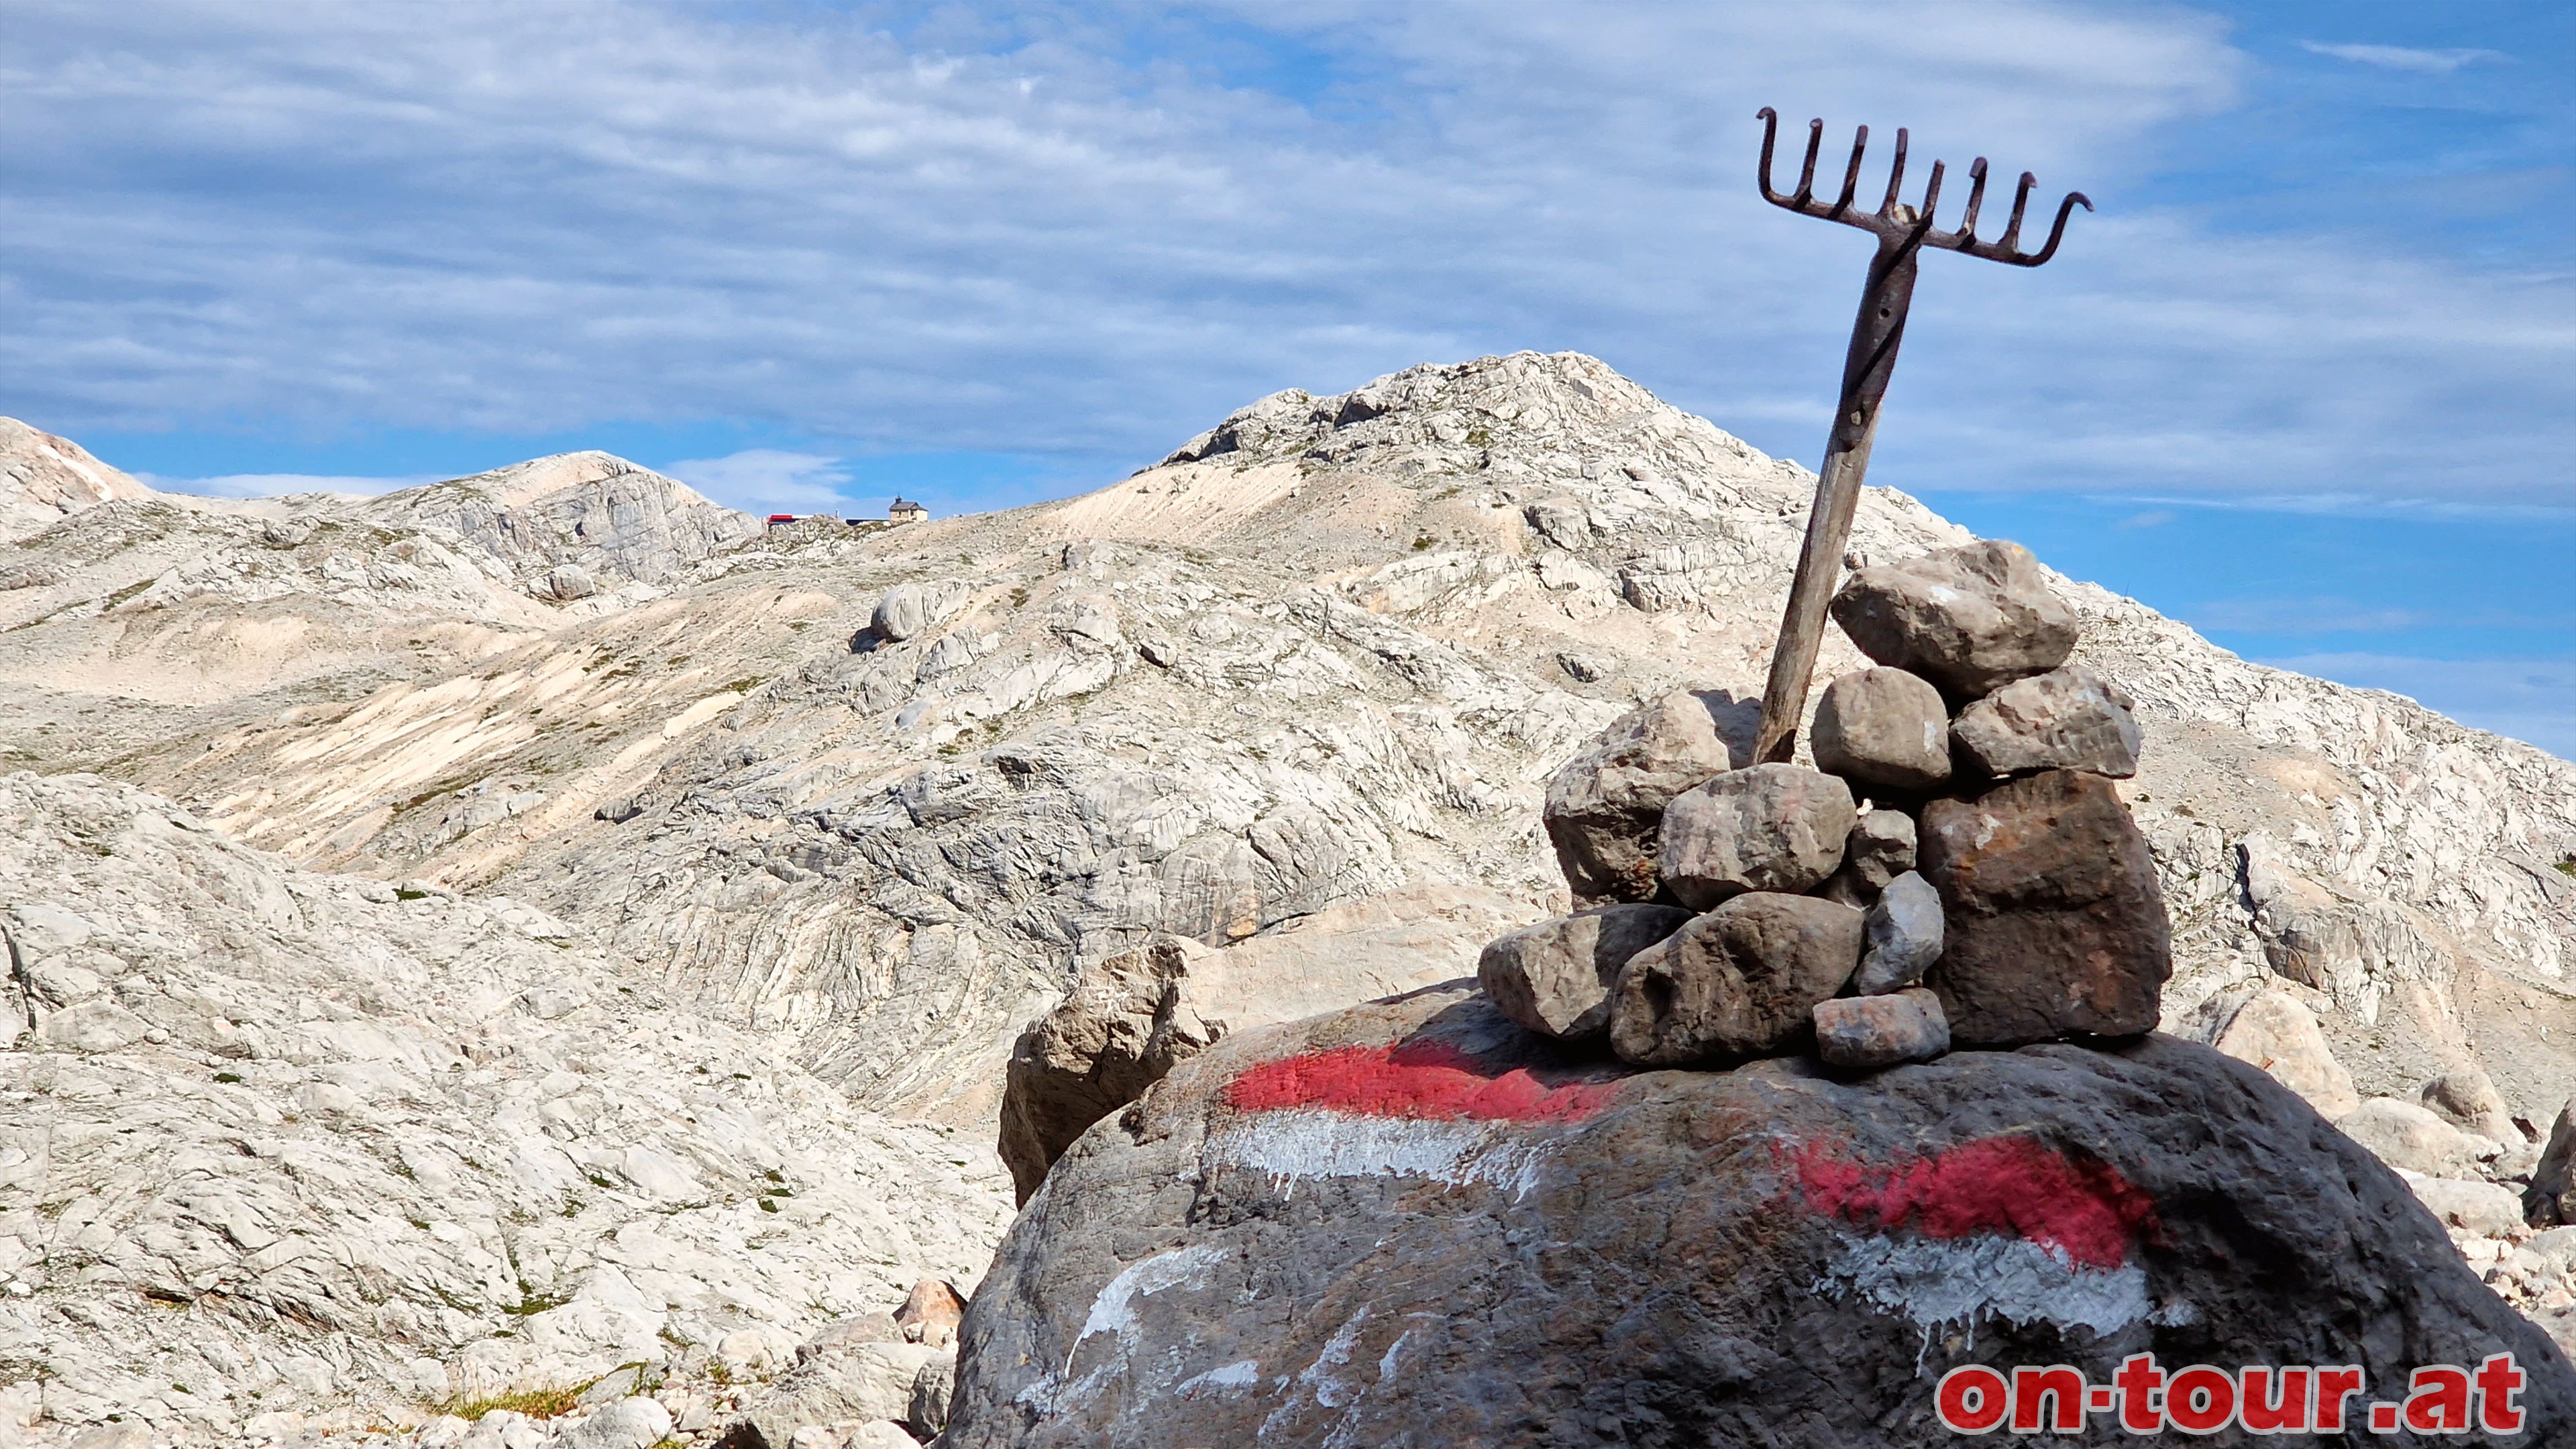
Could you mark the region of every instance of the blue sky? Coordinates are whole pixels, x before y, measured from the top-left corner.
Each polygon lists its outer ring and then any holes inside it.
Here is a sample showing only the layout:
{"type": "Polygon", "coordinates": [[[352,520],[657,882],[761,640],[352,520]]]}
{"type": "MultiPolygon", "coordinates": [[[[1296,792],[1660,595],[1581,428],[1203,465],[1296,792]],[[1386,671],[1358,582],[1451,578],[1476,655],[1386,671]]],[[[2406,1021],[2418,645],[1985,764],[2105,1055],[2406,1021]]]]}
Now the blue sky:
{"type": "Polygon", "coordinates": [[[947,510],[1008,505],[1097,487],[1277,387],[1336,391],[1409,364],[1522,348],[1586,350],[1769,451],[1815,463],[1867,242],[1761,206],[1749,184],[1757,107],[1914,131],[1916,156],[1990,157],[2097,201],[2044,270],[1929,258],[1871,476],[2183,618],[2248,656],[2411,694],[2468,720],[2576,756],[2576,184],[2569,165],[2576,22],[2564,4],[1691,3],[925,4],[94,4],[17,0],[1,33],[0,407],[167,485],[242,492],[445,477],[574,446],[610,448],[752,508],[878,507],[897,491],[947,510]]]}

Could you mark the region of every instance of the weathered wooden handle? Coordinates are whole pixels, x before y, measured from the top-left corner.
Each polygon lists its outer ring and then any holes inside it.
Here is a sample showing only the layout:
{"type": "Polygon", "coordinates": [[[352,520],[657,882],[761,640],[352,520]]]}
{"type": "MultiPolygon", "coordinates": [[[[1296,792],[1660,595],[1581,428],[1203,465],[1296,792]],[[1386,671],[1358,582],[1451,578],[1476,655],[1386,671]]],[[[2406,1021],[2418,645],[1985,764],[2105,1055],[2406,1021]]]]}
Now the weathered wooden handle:
{"type": "Polygon", "coordinates": [[[1786,762],[1795,752],[1796,736],[1869,459],[1881,404],[1900,344],[1914,280],[1921,226],[1911,236],[1884,240],[1872,263],[1848,352],[1840,399],[1767,681],[1753,763],[1786,762]]]}

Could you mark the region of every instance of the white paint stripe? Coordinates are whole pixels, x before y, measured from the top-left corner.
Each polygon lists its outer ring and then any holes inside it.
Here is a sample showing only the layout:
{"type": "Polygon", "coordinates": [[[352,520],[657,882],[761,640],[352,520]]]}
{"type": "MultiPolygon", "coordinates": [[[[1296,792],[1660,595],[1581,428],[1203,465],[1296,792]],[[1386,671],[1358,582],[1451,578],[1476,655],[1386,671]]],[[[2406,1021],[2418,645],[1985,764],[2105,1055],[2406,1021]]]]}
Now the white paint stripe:
{"type": "Polygon", "coordinates": [[[2018,1324],[2048,1322],[2062,1331],[2082,1327],[2099,1338],[2144,1319],[2167,1324],[2192,1321],[2193,1311],[2184,1302],[2158,1307],[2149,1294],[2144,1269],[2132,1263],[2111,1270],[2075,1264],[2061,1248],[1992,1233],[1944,1240],[1884,1235],[1847,1236],[1813,1291],[1836,1299],[1850,1293],[1884,1311],[1899,1313],[1929,1332],[1955,1323],[1971,1327],[1988,1315],[2018,1324]]]}
{"type": "Polygon", "coordinates": [[[1175,1396],[1185,1399],[1194,1397],[1202,1390],[1241,1390],[1257,1385],[1260,1377],[1258,1361],[1247,1359],[1233,1362],[1190,1377],[1174,1387],[1175,1396]]]}
{"type": "Polygon", "coordinates": [[[1132,1306],[1135,1298],[1176,1286],[1196,1286],[1206,1269],[1226,1256],[1224,1249],[1204,1245],[1169,1251],[1143,1259],[1122,1270],[1096,1296],[1075,1346],[1097,1334],[1115,1332],[1123,1339],[1131,1337],[1136,1326],[1132,1306]]]}
{"type": "Polygon", "coordinates": [[[1234,1122],[1209,1138],[1205,1154],[1217,1164],[1244,1167],[1289,1181],[1378,1176],[1413,1176],[1461,1185],[1482,1181],[1523,1195],[1536,1184],[1538,1167],[1553,1145],[1521,1124],[1366,1117],[1315,1108],[1292,1108],[1259,1113],[1234,1122]]]}
{"type": "Polygon", "coordinates": [[[1052,1412],[1060,1404],[1090,1397],[1115,1378],[1126,1374],[1141,1333],[1134,1309],[1135,1299],[1177,1287],[1202,1287],[1209,1269],[1228,1258],[1229,1250],[1210,1244],[1159,1253],[1127,1266],[1097,1293],[1062,1369],[1035,1380],[1016,1396],[1014,1401],[1052,1412]],[[1105,1333],[1117,1340],[1101,1361],[1079,1379],[1065,1382],[1085,1341],[1105,1333]]]}

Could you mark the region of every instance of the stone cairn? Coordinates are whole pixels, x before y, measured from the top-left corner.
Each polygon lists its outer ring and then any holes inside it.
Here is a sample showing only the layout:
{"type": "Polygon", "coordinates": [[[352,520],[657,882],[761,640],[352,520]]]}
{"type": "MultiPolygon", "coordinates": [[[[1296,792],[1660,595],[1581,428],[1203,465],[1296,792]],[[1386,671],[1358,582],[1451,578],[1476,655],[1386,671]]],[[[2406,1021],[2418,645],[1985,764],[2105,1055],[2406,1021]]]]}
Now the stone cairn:
{"type": "Polygon", "coordinates": [[[1995,540],[1858,571],[1833,599],[1832,617],[1875,666],[1835,678],[1821,694],[1810,741],[1816,769],[1784,763],[1738,763],[1726,694],[1678,691],[1623,717],[1551,779],[1543,818],[1579,909],[1500,937],[1482,951],[1478,976],[1498,1008],[1528,1029],[1651,1067],[1716,1066],[1812,1050],[1833,1068],[1867,1070],[1932,1059],[1956,1046],[2008,1047],[2046,1040],[2129,1037],[2153,1029],[2170,964],[2169,927],[2148,845],[2111,783],[2135,774],[2141,737],[2126,694],[2069,658],[2079,627],[2026,548],[1995,540]]]}

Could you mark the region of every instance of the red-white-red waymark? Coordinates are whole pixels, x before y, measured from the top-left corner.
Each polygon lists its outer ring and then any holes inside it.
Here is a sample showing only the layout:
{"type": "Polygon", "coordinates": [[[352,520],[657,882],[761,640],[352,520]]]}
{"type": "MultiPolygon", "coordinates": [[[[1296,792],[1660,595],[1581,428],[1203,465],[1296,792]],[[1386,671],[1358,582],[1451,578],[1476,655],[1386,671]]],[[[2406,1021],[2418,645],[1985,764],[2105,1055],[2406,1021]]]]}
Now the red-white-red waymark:
{"type": "Polygon", "coordinates": [[[2090,1415],[2111,1414],[2122,1429],[2140,1435],[2174,1430],[2201,1435],[2236,1426],[2253,1433],[2457,1433],[2518,1434],[2526,1417],[2516,1400],[2526,1378],[2509,1352],[2487,1357],[2474,1369],[2438,1364],[2413,1369],[2403,1401],[2368,1401],[2364,1371],[2357,1366],[2250,1366],[2232,1370],[2202,1364],[2165,1372],[2150,1353],[2129,1356],[2107,1384],[2089,1383],[2080,1369],[2067,1365],[2002,1369],[1980,1364],[1961,1365],[1943,1375],[1936,1392],[1936,1412],[1943,1425],[1960,1434],[1981,1434],[2007,1427],[2015,1433],[2082,1432],[2090,1415]]]}
{"type": "Polygon", "coordinates": [[[1932,1151],[1873,1157],[1829,1141],[1780,1148],[1790,1186],[1806,1207],[1842,1228],[1842,1246],[1829,1261],[1818,1291],[1858,1300],[1918,1324],[1927,1348],[1939,1329],[1991,1318],[2106,1336],[2142,1320],[2163,1324],[2189,1323],[2196,1311],[2181,1299],[2158,1300],[2134,1251],[2161,1232],[2150,1196],[2108,1164],[2064,1152],[2028,1135],[2006,1133],[1932,1151]]]}

